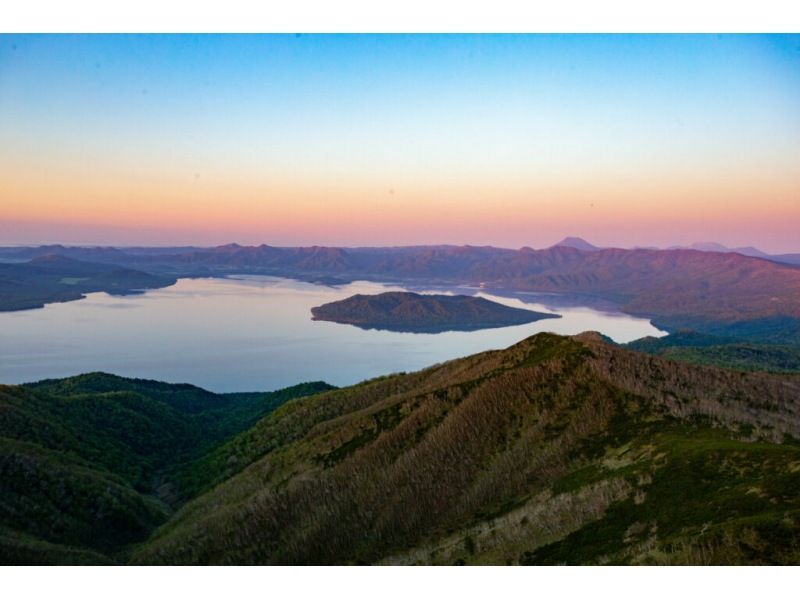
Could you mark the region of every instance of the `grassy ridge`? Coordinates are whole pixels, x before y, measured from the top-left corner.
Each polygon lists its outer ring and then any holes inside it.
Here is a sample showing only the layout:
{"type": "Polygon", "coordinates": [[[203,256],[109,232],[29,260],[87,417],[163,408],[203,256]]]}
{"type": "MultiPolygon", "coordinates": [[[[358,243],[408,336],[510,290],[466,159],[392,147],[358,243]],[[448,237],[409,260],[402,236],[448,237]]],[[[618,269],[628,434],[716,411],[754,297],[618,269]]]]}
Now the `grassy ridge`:
{"type": "Polygon", "coordinates": [[[800,436],[800,385],[792,378],[711,370],[640,355],[610,346],[589,335],[577,340],[542,333],[505,351],[485,353],[425,370],[291,402],[232,442],[261,447],[262,456],[250,453],[250,465],[186,505],[132,556],[135,563],[451,563],[627,562],[799,562],[798,494],[789,491],[800,484],[800,452],[792,439],[800,436]],[[720,530],[715,552],[709,552],[703,530],[720,530]],[[576,557],[565,557],[578,543],[583,547],[576,557]]]}

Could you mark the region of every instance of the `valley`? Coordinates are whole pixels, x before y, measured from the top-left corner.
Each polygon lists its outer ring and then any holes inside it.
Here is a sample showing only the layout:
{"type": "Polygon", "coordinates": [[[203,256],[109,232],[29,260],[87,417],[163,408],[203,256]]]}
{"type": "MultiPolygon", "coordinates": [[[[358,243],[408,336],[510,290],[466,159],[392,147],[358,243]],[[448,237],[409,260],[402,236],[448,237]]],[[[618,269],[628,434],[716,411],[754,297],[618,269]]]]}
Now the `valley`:
{"type": "Polygon", "coordinates": [[[227,440],[258,422],[263,416],[290,399],[333,388],[325,383],[307,383],[270,393],[215,394],[187,384],[172,385],[148,380],[128,379],[101,373],[93,373],[60,380],[48,380],[25,386],[0,386],[0,493],[4,497],[0,509],[0,564],[106,564],[124,560],[127,546],[145,540],[154,528],[166,521],[175,507],[222,475],[221,465],[203,467],[195,463],[227,440]]]}

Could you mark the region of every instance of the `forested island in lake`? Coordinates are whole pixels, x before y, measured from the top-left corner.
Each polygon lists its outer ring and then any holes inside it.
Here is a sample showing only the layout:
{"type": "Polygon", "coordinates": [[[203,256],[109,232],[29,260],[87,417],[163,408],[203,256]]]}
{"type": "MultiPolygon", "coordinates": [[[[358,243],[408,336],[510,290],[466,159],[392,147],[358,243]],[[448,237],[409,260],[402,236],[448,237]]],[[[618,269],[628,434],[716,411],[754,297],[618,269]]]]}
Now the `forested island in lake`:
{"type": "Polygon", "coordinates": [[[549,318],[559,318],[559,315],[506,306],[480,297],[460,295],[424,295],[411,292],[387,292],[374,295],[358,294],[343,300],[328,303],[311,309],[313,319],[354,325],[363,328],[407,332],[439,332],[461,330],[471,330],[519,325],[549,318]]]}

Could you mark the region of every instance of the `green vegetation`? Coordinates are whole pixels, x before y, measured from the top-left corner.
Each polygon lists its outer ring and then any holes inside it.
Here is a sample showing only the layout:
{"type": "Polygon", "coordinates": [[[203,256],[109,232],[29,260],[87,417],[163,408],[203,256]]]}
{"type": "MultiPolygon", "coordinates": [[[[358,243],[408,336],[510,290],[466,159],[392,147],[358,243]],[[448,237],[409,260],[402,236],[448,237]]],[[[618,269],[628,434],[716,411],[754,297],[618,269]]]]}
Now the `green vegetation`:
{"type": "Polygon", "coordinates": [[[0,509],[0,559],[4,562],[128,562],[138,564],[309,564],[350,563],[490,564],[616,563],[625,564],[800,564],[800,377],[698,366],[622,349],[591,333],[570,338],[540,333],[504,351],[490,351],[407,374],[386,376],[340,390],[313,384],[278,395],[214,395],[193,387],[94,374],[22,387],[3,387],[1,406],[3,505],[0,509]]]}
{"type": "Polygon", "coordinates": [[[542,333],[505,351],[484,353],[425,370],[287,403],[228,445],[242,445],[248,466],[183,507],[132,555],[134,563],[537,563],[541,562],[780,563],[800,561],[800,497],[790,490],[800,485],[800,447],[790,438],[800,438],[800,385],[796,379],[704,369],[620,350],[589,334],[575,340],[542,333]]]}
{"type": "Polygon", "coordinates": [[[735,337],[722,337],[697,333],[692,331],[679,331],[662,338],[647,337],[624,345],[629,349],[680,361],[702,365],[708,365],[744,371],[764,371],[778,373],[800,373],[800,347],[788,345],[759,344],[735,337]]]}
{"type": "Polygon", "coordinates": [[[191,496],[190,479],[183,472],[196,467],[194,461],[290,399],[332,388],[324,383],[308,383],[270,393],[241,393],[217,395],[187,384],[171,384],[93,373],[60,380],[50,380],[24,386],[0,386],[0,516],[0,562],[104,562],[124,555],[124,547],[147,538],[154,528],[165,521],[175,505],[191,496]]]}
{"type": "MultiPolygon", "coordinates": [[[[800,498],[796,491],[800,461],[800,446],[738,440],[723,432],[700,425],[688,428],[673,422],[624,448],[632,455],[612,474],[622,478],[634,489],[629,497],[609,506],[603,518],[588,524],[558,541],[522,554],[522,564],[632,564],[796,564],[800,548],[800,498]]],[[[611,475],[608,470],[595,472],[599,478],[611,475]]]]}
{"type": "Polygon", "coordinates": [[[693,330],[706,336],[721,337],[725,339],[737,339],[739,343],[756,344],[769,344],[795,347],[800,346],[800,318],[787,315],[780,315],[758,318],[752,318],[730,321],[718,321],[714,319],[694,316],[677,316],[653,318],[653,324],[662,329],[673,333],[693,330]]]}

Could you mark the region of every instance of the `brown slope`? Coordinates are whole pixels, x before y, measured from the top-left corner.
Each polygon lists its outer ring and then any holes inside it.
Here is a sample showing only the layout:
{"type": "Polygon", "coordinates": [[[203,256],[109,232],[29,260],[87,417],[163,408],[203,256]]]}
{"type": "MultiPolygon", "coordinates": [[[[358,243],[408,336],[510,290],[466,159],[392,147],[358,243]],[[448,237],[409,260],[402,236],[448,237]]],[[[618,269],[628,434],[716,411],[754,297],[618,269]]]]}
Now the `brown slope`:
{"type": "MultiPolygon", "coordinates": [[[[628,516],[611,551],[624,560],[626,530],[635,524],[650,529],[647,501],[637,497],[675,486],[663,472],[695,484],[699,505],[706,499],[699,486],[710,478],[709,497],[731,488],[730,460],[759,438],[781,440],[786,434],[800,438],[800,380],[788,377],[741,374],[674,363],[608,346],[589,336],[573,339],[541,333],[504,351],[492,351],[424,370],[293,402],[258,424],[248,435],[247,446],[264,445],[264,456],[247,469],[187,506],[134,557],[137,563],[306,563],[369,562],[395,558],[400,562],[443,562],[456,557],[486,562],[530,561],[535,550],[603,520],[606,510],[620,508],[628,516]],[[703,453],[706,437],[736,450],[716,466],[717,452],[703,453]],[[690,481],[695,457],[720,468],[701,472],[702,480],[690,481]],[[727,441],[711,425],[745,436],[750,444],[727,441]],[[680,441],[676,454],[669,453],[673,436],[680,441]]],[[[674,499],[667,496],[657,525],[668,538],[696,537],[701,525],[734,521],[742,515],[771,512],[773,499],[780,509],[797,509],[795,498],[765,494],[764,502],[726,503],[697,520],[691,494],[684,496],[689,511],[674,513],[674,499]]],[[[789,446],[787,456],[766,446],[766,467],[779,458],[781,480],[798,480],[790,466],[796,452],[789,446]]],[[[788,523],[789,545],[800,537],[797,524],[788,523]]],[[[746,471],[744,496],[754,477],[746,471]]],[[[602,530],[594,533],[594,543],[605,536],[602,530]]],[[[621,525],[610,520],[609,531],[621,525]]],[[[598,555],[609,549],[598,544],[598,555]]]]}
{"type": "Polygon", "coordinates": [[[532,275],[516,278],[510,281],[513,287],[542,291],[592,293],[620,301],[624,310],[630,313],[654,316],[688,315],[724,321],[762,318],[779,315],[800,318],[800,269],[734,253],[714,253],[685,250],[664,251],[607,249],[583,255],[567,267],[554,267],[532,275]]]}

